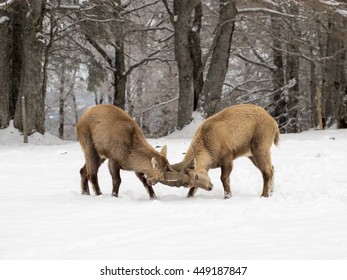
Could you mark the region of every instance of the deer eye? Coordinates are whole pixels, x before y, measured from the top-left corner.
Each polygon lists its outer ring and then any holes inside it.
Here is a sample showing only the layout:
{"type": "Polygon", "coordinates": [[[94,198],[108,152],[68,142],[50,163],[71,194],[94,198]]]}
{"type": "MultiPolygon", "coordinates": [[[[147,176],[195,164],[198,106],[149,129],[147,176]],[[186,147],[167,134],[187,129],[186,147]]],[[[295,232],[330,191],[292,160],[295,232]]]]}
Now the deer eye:
{"type": "Polygon", "coordinates": [[[197,175],[195,175],[195,179],[196,181],[199,180],[199,176],[197,175]]]}

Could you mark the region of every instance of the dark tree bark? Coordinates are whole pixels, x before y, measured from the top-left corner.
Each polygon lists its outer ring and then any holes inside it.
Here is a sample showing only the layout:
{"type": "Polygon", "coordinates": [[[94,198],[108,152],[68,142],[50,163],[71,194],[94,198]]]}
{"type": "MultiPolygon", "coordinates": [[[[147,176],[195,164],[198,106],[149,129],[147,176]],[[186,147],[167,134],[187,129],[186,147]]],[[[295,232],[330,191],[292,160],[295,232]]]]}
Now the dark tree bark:
{"type": "Polygon", "coordinates": [[[65,88],[65,66],[64,62],[61,66],[60,73],[60,78],[59,97],[59,129],[58,127],[59,137],[60,139],[64,139],[64,135],[65,115],[64,109],[65,105],[65,98],[64,94],[65,88]]]}
{"type": "MultiPolygon", "coordinates": [[[[300,39],[300,30],[298,26],[297,20],[294,18],[289,19],[291,32],[288,32],[289,38],[288,37],[287,54],[288,52],[287,59],[286,73],[287,75],[287,83],[290,83],[290,81],[295,80],[294,86],[288,88],[287,118],[286,132],[291,133],[295,133],[300,131],[298,124],[298,107],[299,85],[299,64],[300,62],[298,54],[300,53],[299,47],[296,42],[299,37],[300,39]]],[[[297,4],[291,2],[290,6],[290,10],[291,14],[297,16],[299,12],[297,4]]]]}
{"type": "Polygon", "coordinates": [[[326,123],[328,127],[335,123],[336,123],[341,127],[345,127],[346,117],[346,88],[347,86],[345,74],[346,47],[344,38],[340,32],[341,28],[341,25],[331,19],[328,24],[329,31],[327,36],[326,53],[327,61],[325,65],[323,76],[323,95],[322,99],[323,113],[326,123]]]}
{"type": "MultiPolygon", "coordinates": [[[[339,103],[337,113],[337,124],[338,128],[347,128],[347,86],[346,67],[347,53],[346,49],[347,49],[346,33],[347,33],[345,28],[343,28],[347,26],[347,21],[346,17],[342,17],[341,21],[343,27],[338,30],[342,33],[340,37],[341,41],[341,48],[342,48],[340,56],[340,61],[338,65],[339,71],[338,69],[340,81],[339,88],[339,103]],[[342,62],[345,61],[345,64],[342,62]]],[[[347,5],[347,0],[340,0],[347,5]]]]}
{"type": "Polygon", "coordinates": [[[113,72],[114,74],[114,99],[113,104],[124,110],[125,109],[126,101],[126,88],[127,78],[125,66],[124,43],[124,37],[122,40],[118,40],[116,41],[115,52],[115,63],[114,67],[115,71],[113,72]]]}
{"type": "MultiPolygon", "coordinates": [[[[315,127],[317,126],[319,122],[317,114],[317,103],[316,98],[317,92],[317,88],[320,84],[316,75],[316,64],[314,61],[310,61],[310,112],[311,110],[310,125],[311,127],[315,127]]],[[[313,47],[310,47],[310,51],[313,58],[313,47]]]]}
{"type": "Polygon", "coordinates": [[[12,28],[12,80],[11,78],[12,84],[11,88],[10,109],[10,118],[13,119],[15,114],[17,101],[19,94],[20,77],[21,73],[22,61],[23,30],[24,27],[23,22],[23,18],[25,18],[27,7],[23,5],[17,5],[15,10],[12,14],[13,19],[12,28]]]}
{"type": "Polygon", "coordinates": [[[193,110],[195,111],[197,108],[199,98],[202,91],[204,82],[203,79],[203,70],[202,55],[200,35],[202,20],[203,13],[202,8],[202,3],[199,3],[194,10],[194,16],[193,25],[190,31],[189,36],[190,43],[191,47],[191,54],[193,61],[193,65],[194,87],[194,105],[193,110]]]}
{"type": "Polygon", "coordinates": [[[273,60],[275,67],[273,74],[273,81],[274,89],[273,102],[271,110],[271,114],[276,120],[281,130],[283,126],[286,122],[285,112],[286,106],[286,101],[283,92],[283,88],[285,84],[284,77],[284,70],[283,59],[282,44],[281,35],[283,32],[282,20],[275,16],[271,16],[271,22],[273,41],[272,45],[273,53],[273,60]]]}
{"type": "Polygon", "coordinates": [[[2,19],[0,23],[0,40],[1,44],[0,49],[0,128],[4,128],[8,127],[10,119],[10,111],[11,83],[11,40],[11,15],[6,10],[0,9],[0,18],[2,19]]]}
{"type": "Polygon", "coordinates": [[[234,24],[237,13],[236,4],[236,0],[220,0],[220,7],[218,29],[217,35],[208,72],[205,80],[202,93],[199,100],[199,111],[206,117],[210,116],[216,112],[216,106],[220,103],[223,85],[228,68],[231,44],[234,30],[234,24]]]}
{"type": "Polygon", "coordinates": [[[22,116],[22,96],[25,96],[27,102],[26,106],[27,110],[27,125],[29,133],[36,131],[44,134],[44,121],[45,113],[44,108],[45,96],[43,95],[42,78],[42,54],[43,44],[39,39],[43,39],[42,34],[42,23],[45,5],[46,0],[27,0],[29,1],[18,2],[19,10],[25,12],[25,16],[21,12],[21,16],[19,24],[22,31],[22,43],[19,50],[20,54],[21,64],[20,73],[19,92],[16,104],[16,109],[14,117],[14,124],[16,128],[23,129],[22,116]]]}
{"type": "Polygon", "coordinates": [[[178,121],[177,125],[178,129],[182,129],[187,124],[191,121],[192,113],[194,109],[194,64],[192,56],[191,40],[190,40],[192,25],[192,13],[196,6],[200,4],[200,0],[189,1],[181,0],[174,0],[173,14],[170,10],[166,1],[163,1],[170,15],[170,18],[175,30],[174,39],[175,58],[177,62],[179,77],[179,89],[178,112],[178,121]]]}
{"type": "Polygon", "coordinates": [[[110,56],[105,50],[97,41],[93,39],[91,35],[86,35],[87,40],[94,48],[104,59],[108,65],[110,70],[112,71],[113,79],[113,104],[124,110],[126,101],[125,94],[126,96],[126,90],[127,76],[128,74],[125,68],[124,42],[125,41],[119,40],[115,41],[117,42],[114,46],[114,57],[110,56]]]}

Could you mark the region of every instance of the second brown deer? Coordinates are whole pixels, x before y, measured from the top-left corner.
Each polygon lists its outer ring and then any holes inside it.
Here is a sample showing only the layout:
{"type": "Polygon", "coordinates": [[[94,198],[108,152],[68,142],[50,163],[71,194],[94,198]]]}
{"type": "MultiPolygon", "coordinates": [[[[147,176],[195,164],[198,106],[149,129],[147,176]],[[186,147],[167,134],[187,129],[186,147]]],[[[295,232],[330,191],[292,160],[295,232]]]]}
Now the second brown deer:
{"type": "MultiPolygon", "coordinates": [[[[279,130],[276,121],[262,108],[256,105],[245,104],[232,106],[208,118],[200,125],[182,162],[172,165],[176,171],[182,171],[189,175],[190,179],[190,185],[194,185],[204,189],[212,188],[212,183],[208,175],[209,169],[221,167],[221,174],[220,178],[223,185],[225,198],[230,198],[232,194],[230,188],[230,176],[233,166],[233,160],[243,156],[248,157],[252,162],[262,173],[263,181],[263,188],[261,196],[267,197],[272,193],[273,189],[274,168],[271,161],[271,156],[270,149],[273,144],[278,144],[279,140],[279,130]]],[[[193,187],[189,189],[188,197],[194,196],[198,187],[193,187]]],[[[188,184],[181,182],[186,187],[188,184]]]]}

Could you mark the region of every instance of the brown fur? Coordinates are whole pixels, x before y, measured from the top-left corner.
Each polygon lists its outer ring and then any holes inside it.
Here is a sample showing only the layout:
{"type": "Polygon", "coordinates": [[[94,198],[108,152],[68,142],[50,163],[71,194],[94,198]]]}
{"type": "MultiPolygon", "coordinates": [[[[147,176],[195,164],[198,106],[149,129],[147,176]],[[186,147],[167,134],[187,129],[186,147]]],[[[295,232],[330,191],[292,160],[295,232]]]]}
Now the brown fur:
{"type": "MultiPolygon", "coordinates": [[[[190,176],[191,180],[195,181],[195,185],[213,186],[208,175],[208,169],[221,167],[221,179],[224,189],[225,198],[231,197],[230,184],[230,174],[232,170],[232,163],[234,159],[246,155],[261,172],[263,177],[263,187],[262,196],[266,197],[270,195],[273,190],[273,183],[274,169],[271,163],[270,149],[273,143],[278,144],[279,140],[279,130],[276,122],[265,110],[258,106],[249,104],[232,106],[212,116],[204,121],[198,129],[187,152],[183,161],[172,166],[177,171],[185,170],[190,176]]],[[[188,197],[193,197],[197,189],[196,187],[189,190],[188,197]]]]}
{"type": "Polygon", "coordinates": [[[87,110],[81,117],[77,124],[76,129],[77,134],[80,144],[85,156],[85,165],[80,169],[81,179],[82,194],[89,194],[88,179],[91,183],[97,196],[102,194],[98,183],[97,173],[100,166],[105,159],[109,159],[109,168],[112,178],[113,186],[112,195],[117,198],[121,181],[120,174],[120,169],[134,171],[145,187],[149,194],[150,198],[156,198],[152,185],[156,183],[160,180],[165,180],[164,173],[171,168],[166,158],[166,145],[159,154],[147,141],[142,131],[131,117],[122,110],[112,105],[97,105],[87,110]]]}

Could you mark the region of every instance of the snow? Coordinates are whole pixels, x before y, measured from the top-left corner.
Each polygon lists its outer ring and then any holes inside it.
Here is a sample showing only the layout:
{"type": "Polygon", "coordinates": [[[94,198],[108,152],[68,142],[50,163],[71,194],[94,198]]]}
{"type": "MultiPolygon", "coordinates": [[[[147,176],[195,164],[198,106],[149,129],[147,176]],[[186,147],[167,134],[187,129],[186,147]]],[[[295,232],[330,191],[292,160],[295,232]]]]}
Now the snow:
{"type": "Polygon", "coordinates": [[[336,12],[343,16],[347,17],[347,10],[337,9],[336,12]]]}
{"type": "Polygon", "coordinates": [[[10,20],[7,16],[3,16],[1,17],[0,18],[0,24],[4,24],[3,23],[10,20]]]}
{"type": "Polygon", "coordinates": [[[0,3],[0,8],[3,8],[12,4],[13,1],[14,3],[14,0],[8,0],[2,3],[0,3]]]}
{"type": "Polygon", "coordinates": [[[338,2],[333,0],[323,1],[325,0],[320,0],[320,2],[326,5],[333,6],[339,6],[341,3],[338,2]]]}
{"type": "MultiPolygon", "coordinates": [[[[235,259],[252,260],[347,259],[347,178],[346,174],[347,130],[310,131],[298,134],[282,135],[280,146],[272,148],[273,163],[276,169],[275,192],[271,198],[260,198],[263,178],[248,159],[236,159],[231,179],[233,197],[228,200],[223,200],[223,189],[219,178],[220,170],[211,170],[210,174],[215,188],[210,192],[199,190],[194,198],[186,199],[187,189],[172,188],[158,184],[154,187],[159,200],[150,200],[144,188],[133,172],[123,172],[119,198],[111,197],[111,179],[105,163],[100,169],[99,178],[103,196],[81,196],[79,170],[83,163],[83,154],[77,142],[65,142],[48,135],[34,135],[29,138],[29,144],[22,144],[20,136],[16,130],[11,127],[0,132],[0,259],[61,260],[70,259],[168,260],[172,259],[183,260],[235,259]]],[[[197,117],[195,122],[184,130],[165,138],[148,140],[155,147],[168,144],[168,159],[173,163],[181,160],[190,143],[190,138],[199,122],[197,117]]]]}
{"type": "Polygon", "coordinates": [[[165,139],[188,139],[192,138],[197,129],[203,120],[203,118],[199,112],[193,112],[192,119],[189,125],[185,126],[182,130],[177,130],[171,134],[165,137],[165,139]]]}

